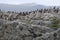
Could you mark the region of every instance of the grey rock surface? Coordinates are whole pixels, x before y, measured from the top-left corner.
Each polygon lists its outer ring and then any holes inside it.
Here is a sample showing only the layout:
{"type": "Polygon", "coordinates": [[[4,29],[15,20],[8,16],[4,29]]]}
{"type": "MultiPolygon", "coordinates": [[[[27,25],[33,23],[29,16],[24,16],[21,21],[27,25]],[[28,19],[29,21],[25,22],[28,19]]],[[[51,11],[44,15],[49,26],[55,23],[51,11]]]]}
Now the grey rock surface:
{"type": "MultiPolygon", "coordinates": [[[[46,11],[46,10],[47,9],[41,11],[40,9],[38,12],[34,11],[31,12],[31,14],[27,15],[23,13],[21,14],[23,15],[21,15],[17,13],[7,13],[5,12],[1,13],[0,18],[0,40],[60,40],[60,30],[60,26],[59,27],[59,28],[56,28],[56,29],[50,25],[52,25],[52,20],[51,22],[52,19],[50,18],[58,17],[56,18],[60,20],[60,13],[56,13],[55,15],[55,12],[52,12],[48,13],[48,12],[49,10],[46,11]],[[43,12],[45,11],[47,12],[47,13],[43,12]],[[4,13],[6,14],[3,14],[4,13]],[[51,26],[51,27],[50,28],[50,26],[51,26]]],[[[60,25],[60,24],[60,23],[58,23],[59,25],[60,25]]],[[[54,10],[53,9],[53,11],[54,11],[54,10]]],[[[55,9],[55,11],[56,11],[56,10],[55,9]]]]}

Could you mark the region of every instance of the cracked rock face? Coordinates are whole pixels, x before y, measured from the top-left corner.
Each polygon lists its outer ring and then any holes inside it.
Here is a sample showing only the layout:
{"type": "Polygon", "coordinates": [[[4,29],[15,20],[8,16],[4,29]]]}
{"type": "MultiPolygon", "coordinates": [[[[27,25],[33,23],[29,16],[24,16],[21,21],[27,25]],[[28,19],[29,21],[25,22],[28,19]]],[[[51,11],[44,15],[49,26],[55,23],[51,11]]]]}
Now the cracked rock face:
{"type": "Polygon", "coordinates": [[[54,29],[52,29],[48,27],[45,27],[45,26],[40,26],[40,25],[30,25],[27,27],[27,25],[26,24],[19,24],[15,22],[14,23],[11,23],[11,24],[9,23],[9,24],[3,24],[0,26],[0,40],[47,40],[48,39],[48,40],[54,40],[54,36],[56,36],[56,37],[60,37],[60,33],[59,33],[60,29],[57,30],[54,32],[54,29]],[[14,25],[15,24],[15,25],[14,25]],[[19,25],[19,26],[18,25],[19,25]],[[18,27],[17,26],[18,26],[18,27]]]}
{"type": "MultiPolygon", "coordinates": [[[[60,13],[54,14],[56,13],[52,14],[54,13],[43,13],[43,11],[39,12],[34,12],[36,13],[33,12],[30,14],[26,16],[25,17],[26,14],[23,15],[25,16],[22,16],[23,14],[22,15],[14,13],[12,14],[13,13],[8,14],[10,13],[6,13],[2,15],[2,14],[1,12],[0,19],[0,40],[60,40],[60,28],[55,29],[51,27],[50,27],[46,25],[51,25],[52,21],[49,20],[49,18],[54,18],[56,16],[59,20],[60,16],[60,15],[57,15],[60,13]],[[27,18],[27,22],[26,20],[27,18]],[[28,20],[29,19],[31,20],[28,20]],[[29,23],[30,22],[32,23],[29,23]]],[[[46,10],[45,9],[45,11],[46,11],[46,10]]]]}

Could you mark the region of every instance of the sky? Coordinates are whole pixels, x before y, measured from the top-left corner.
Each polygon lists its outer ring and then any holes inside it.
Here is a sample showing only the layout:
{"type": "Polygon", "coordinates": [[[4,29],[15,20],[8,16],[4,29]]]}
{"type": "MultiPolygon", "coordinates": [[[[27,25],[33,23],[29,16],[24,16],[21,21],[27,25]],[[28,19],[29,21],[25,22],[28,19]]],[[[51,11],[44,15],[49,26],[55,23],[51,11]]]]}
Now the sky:
{"type": "Polygon", "coordinates": [[[0,0],[0,3],[7,4],[14,4],[15,5],[28,3],[34,3],[43,5],[50,6],[60,6],[60,0],[0,0]]]}

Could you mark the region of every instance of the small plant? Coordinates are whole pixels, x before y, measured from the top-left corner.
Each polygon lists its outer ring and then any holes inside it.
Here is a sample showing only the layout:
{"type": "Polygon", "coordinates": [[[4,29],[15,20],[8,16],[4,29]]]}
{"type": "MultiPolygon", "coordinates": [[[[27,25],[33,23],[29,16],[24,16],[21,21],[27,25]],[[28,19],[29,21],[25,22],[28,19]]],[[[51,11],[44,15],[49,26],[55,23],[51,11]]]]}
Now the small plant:
{"type": "Polygon", "coordinates": [[[26,19],[26,24],[30,24],[31,20],[32,19],[26,19]]]}
{"type": "Polygon", "coordinates": [[[34,14],[32,18],[27,17],[26,22],[26,24],[31,24],[31,20],[37,15],[35,13],[35,16],[34,14]]]}
{"type": "Polygon", "coordinates": [[[47,25],[53,28],[59,28],[59,24],[58,26],[59,22],[59,19],[56,17],[52,18],[50,18],[52,22],[50,25],[47,25]]]}
{"type": "Polygon", "coordinates": [[[59,26],[58,27],[59,22],[59,18],[58,20],[56,16],[54,19],[53,17],[52,23],[52,27],[54,27],[58,28],[59,26]]]}

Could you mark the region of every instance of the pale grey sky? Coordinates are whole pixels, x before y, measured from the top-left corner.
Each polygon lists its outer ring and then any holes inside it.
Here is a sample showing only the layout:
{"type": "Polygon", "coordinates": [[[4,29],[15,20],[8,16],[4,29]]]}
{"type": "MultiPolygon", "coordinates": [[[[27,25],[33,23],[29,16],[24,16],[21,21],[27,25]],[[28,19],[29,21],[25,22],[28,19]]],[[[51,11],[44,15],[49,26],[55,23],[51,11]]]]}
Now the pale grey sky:
{"type": "Polygon", "coordinates": [[[52,6],[60,6],[60,0],[0,0],[0,3],[11,4],[20,4],[31,3],[35,3],[43,5],[52,6]]]}

